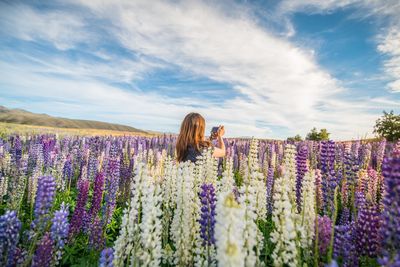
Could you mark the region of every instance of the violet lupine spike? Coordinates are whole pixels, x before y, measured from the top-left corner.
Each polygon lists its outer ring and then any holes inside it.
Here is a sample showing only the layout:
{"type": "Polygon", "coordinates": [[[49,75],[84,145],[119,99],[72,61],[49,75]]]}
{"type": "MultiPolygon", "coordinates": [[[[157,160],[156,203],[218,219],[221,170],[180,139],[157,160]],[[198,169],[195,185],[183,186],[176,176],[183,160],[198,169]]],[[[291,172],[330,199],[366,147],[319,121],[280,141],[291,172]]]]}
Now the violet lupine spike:
{"type": "Polygon", "coordinates": [[[93,220],[92,219],[96,217],[97,213],[100,211],[102,199],[103,195],[104,187],[105,176],[103,172],[99,172],[96,176],[94,181],[94,185],[92,201],[91,206],[89,211],[90,217],[91,222],[93,220]]]}
{"type": "Polygon", "coordinates": [[[380,227],[380,213],[378,208],[374,205],[368,204],[364,204],[361,208],[358,213],[357,221],[355,225],[356,237],[356,243],[357,251],[359,256],[363,256],[376,257],[378,253],[380,244],[381,242],[379,233],[380,227]]]}
{"type": "Polygon", "coordinates": [[[34,256],[32,260],[32,267],[48,267],[52,265],[53,253],[53,247],[54,243],[50,237],[50,233],[46,232],[44,236],[42,238],[36,249],[34,256]]]}
{"type": "Polygon", "coordinates": [[[112,267],[114,266],[113,262],[114,258],[114,252],[112,248],[106,248],[102,250],[100,257],[99,263],[99,267],[112,267]]]}
{"type": "Polygon", "coordinates": [[[327,216],[319,216],[318,219],[318,239],[319,251],[320,255],[325,255],[329,246],[330,241],[331,237],[332,227],[332,223],[331,219],[327,216]]]}
{"type": "Polygon", "coordinates": [[[345,267],[351,267],[358,266],[358,259],[355,242],[356,233],[355,229],[354,222],[346,225],[335,226],[334,248],[333,253],[334,258],[342,257],[342,265],[345,267]]]}
{"type": "Polygon", "coordinates": [[[296,156],[297,171],[296,184],[296,199],[298,211],[300,211],[301,207],[302,191],[302,181],[305,174],[308,170],[307,163],[307,159],[308,151],[307,146],[303,145],[302,144],[299,151],[296,156]]]}
{"type": "Polygon", "coordinates": [[[94,218],[91,227],[90,225],[89,240],[89,245],[91,248],[99,251],[100,250],[105,246],[105,240],[103,234],[103,226],[100,219],[97,217],[95,218],[94,218]]]}
{"type": "Polygon", "coordinates": [[[205,246],[210,246],[215,244],[214,230],[215,226],[215,215],[216,199],[215,190],[212,184],[203,184],[201,187],[200,197],[202,206],[201,207],[201,217],[199,221],[200,223],[200,235],[203,240],[202,245],[205,246]]]}
{"type": "Polygon", "coordinates": [[[72,164],[71,160],[71,156],[69,155],[68,155],[66,160],[64,164],[63,171],[63,177],[64,181],[70,181],[72,179],[73,175],[72,164]]]}
{"type": "Polygon", "coordinates": [[[16,136],[14,143],[14,151],[13,156],[16,166],[20,166],[20,162],[22,157],[22,146],[21,141],[19,137],[20,136],[16,136]]]}
{"type": "Polygon", "coordinates": [[[68,206],[63,203],[62,202],[60,209],[60,210],[55,211],[54,214],[52,221],[52,225],[50,230],[51,238],[54,244],[55,252],[55,256],[56,264],[61,260],[63,252],[64,247],[67,240],[68,235],[69,231],[69,226],[68,217],[69,213],[68,206]]]}
{"type": "Polygon", "coordinates": [[[117,192],[119,187],[120,171],[120,161],[117,149],[114,144],[110,149],[109,153],[110,157],[107,163],[107,175],[105,185],[105,198],[104,213],[103,223],[106,224],[110,223],[114,210],[115,209],[117,192]]]}
{"type": "Polygon", "coordinates": [[[76,204],[74,212],[71,219],[69,236],[72,237],[74,234],[79,233],[83,225],[83,219],[85,215],[86,211],[85,208],[88,196],[89,186],[89,180],[80,180],[79,183],[79,191],[77,199],[77,204],[76,204]]]}
{"type": "Polygon", "coordinates": [[[49,215],[51,207],[52,207],[56,189],[56,184],[54,176],[42,176],[38,178],[38,185],[35,199],[34,210],[34,215],[35,219],[32,223],[32,229],[36,231],[41,231],[45,228],[47,223],[49,219],[49,215]]]}
{"type": "Polygon", "coordinates": [[[398,249],[400,246],[400,154],[394,149],[392,156],[384,159],[382,166],[382,172],[384,179],[385,194],[382,201],[383,205],[381,234],[383,239],[382,242],[383,254],[380,260],[380,264],[387,266],[391,266],[396,262],[396,258],[398,255],[398,249]]]}
{"type": "Polygon", "coordinates": [[[0,216],[0,266],[12,266],[12,264],[15,260],[15,255],[19,238],[19,233],[21,229],[21,223],[17,216],[15,211],[7,211],[4,215],[0,216]]]}

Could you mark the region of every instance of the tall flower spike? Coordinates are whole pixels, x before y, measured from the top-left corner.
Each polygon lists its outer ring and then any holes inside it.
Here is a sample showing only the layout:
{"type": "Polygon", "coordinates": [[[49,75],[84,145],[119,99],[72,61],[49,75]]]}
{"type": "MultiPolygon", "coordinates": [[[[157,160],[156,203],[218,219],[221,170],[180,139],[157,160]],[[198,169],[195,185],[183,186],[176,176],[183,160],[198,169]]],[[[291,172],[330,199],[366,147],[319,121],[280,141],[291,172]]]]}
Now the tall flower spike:
{"type": "Polygon", "coordinates": [[[292,147],[289,147],[285,157],[285,176],[275,179],[273,199],[274,201],[274,206],[272,216],[272,220],[274,224],[274,229],[271,234],[270,237],[271,242],[275,244],[273,252],[271,256],[276,266],[286,265],[291,266],[298,266],[298,256],[297,252],[298,248],[297,239],[296,224],[298,221],[298,214],[296,214],[297,210],[295,201],[290,199],[290,194],[294,195],[293,185],[288,187],[288,184],[295,174],[294,165],[292,164],[293,158],[292,147]]]}
{"type": "Polygon", "coordinates": [[[383,204],[384,208],[382,214],[382,228],[381,232],[383,239],[382,246],[383,244],[383,256],[380,261],[380,264],[386,266],[393,266],[395,263],[398,256],[398,249],[400,246],[400,173],[400,154],[395,147],[392,153],[392,157],[385,158],[382,165],[382,172],[384,179],[384,187],[385,193],[383,199],[383,204]]]}
{"type": "Polygon", "coordinates": [[[114,252],[112,248],[105,248],[101,253],[99,263],[99,267],[114,267],[113,261],[114,259],[114,252]]]}
{"type": "Polygon", "coordinates": [[[32,228],[36,231],[42,231],[45,227],[49,219],[50,210],[53,204],[53,200],[55,195],[56,185],[54,177],[50,176],[43,176],[39,178],[37,191],[35,199],[34,212],[35,218],[32,224],[32,228]]]}
{"type": "Polygon", "coordinates": [[[304,146],[301,146],[299,151],[296,157],[297,168],[296,187],[296,200],[298,209],[300,212],[301,207],[302,181],[305,174],[308,170],[307,163],[307,159],[308,151],[307,146],[303,145],[304,146]]]}
{"type": "Polygon", "coordinates": [[[244,228],[244,207],[238,204],[233,193],[231,192],[222,192],[218,198],[216,210],[216,223],[215,230],[217,253],[218,266],[245,267],[243,246],[244,246],[243,234],[244,228]]]}
{"type": "Polygon", "coordinates": [[[68,205],[63,204],[62,202],[60,210],[54,212],[54,216],[52,220],[51,233],[50,231],[51,237],[52,241],[53,239],[55,250],[55,261],[55,265],[57,265],[61,259],[62,257],[64,247],[68,236],[69,228],[68,216],[69,212],[68,209],[68,205]]]}
{"type": "Polygon", "coordinates": [[[42,238],[36,249],[34,256],[32,260],[32,267],[47,267],[51,266],[53,257],[53,247],[54,243],[51,238],[49,233],[47,232],[42,238]]]}
{"type": "Polygon", "coordinates": [[[71,238],[74,234],[75,234],[79,233],[82,227],[83,223],[83,219],[85,215],[86,211],[85,208],[88,196],[89,186],[89,180],[80,180],[79,183],[79,193],[77,199],[77,204],[76,204],[74,212],[71,219],[70,231],[69,234],[71,238]]]}
{"type": "Polygon", "coordinates": [[[312,240],[314,239],[315,231],[315,221],[316,217],[315,208],[316,203],[315,202],[315,176],[313,171],[308,171],[305,175],[303,181],[303,185],[302,201],[301,224],[302,231],[301,232],[301,244],[303,249],[306,253],[308,257],[312,256],[307,252],[310,251],[312,246],[312,240]]]}
{"type": "Polygon", "coordinates": [[[15,211],[7,211],[4,215],[0,216],[0,266],[11,266],[14,261],[15,254],[17,246],[19,239],[19,232],[21,228],[21,223],[18,218],[15,211]]]}

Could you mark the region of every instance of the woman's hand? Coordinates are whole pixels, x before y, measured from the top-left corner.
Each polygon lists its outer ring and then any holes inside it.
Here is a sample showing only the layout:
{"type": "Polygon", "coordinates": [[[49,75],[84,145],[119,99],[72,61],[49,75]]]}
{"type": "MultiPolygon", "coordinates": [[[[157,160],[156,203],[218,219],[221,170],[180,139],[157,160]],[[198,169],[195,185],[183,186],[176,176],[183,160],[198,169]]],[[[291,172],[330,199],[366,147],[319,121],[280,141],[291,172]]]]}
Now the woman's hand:
{"type": "Polygon", "coordinates": [[[218,129],[217,134],[218,137],[222,137],[225,133],[224,126],[222,125],[220,125],[218,129]]]}

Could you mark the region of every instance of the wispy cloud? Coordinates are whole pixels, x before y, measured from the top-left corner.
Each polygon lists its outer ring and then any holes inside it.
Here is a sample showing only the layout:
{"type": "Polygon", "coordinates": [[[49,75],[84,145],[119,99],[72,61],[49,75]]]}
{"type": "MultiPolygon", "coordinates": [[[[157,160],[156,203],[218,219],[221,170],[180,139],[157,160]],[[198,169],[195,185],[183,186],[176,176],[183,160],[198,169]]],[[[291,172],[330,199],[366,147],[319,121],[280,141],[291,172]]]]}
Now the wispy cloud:
{"type": "MultiPolygon", "coordinates": [[[[42,101],[30,102],[20,100],[20,105],[29,105],[34,110],[42,110],[45,103],[46,109],[61,114],[127,123],[147,129],[177,131],[182,118],[188,111],[199,111],[205,115],[209,124],[225,123],[231,136],[283,137],[297,133],[304,134],[313,126],[326,127],[332,132],[334,138],[353,138],[371,131],[373,122],[383,107],[399,108],[399,104],[391,102],[384,97],[378,99],[365,96],[356,96],[350,101],[345,97],[350,90],[318,64],[318,60],[312,50],[290,42],[286,37],[295,35],[295,30],[287,19],[286,36],[275,34],[271,29],[262,26],[252,14],[240,4],[223,2],[219,5],[197,1],[71,1],[68,5],[70,13],[58,6],[44,10],[24,5],[9,5],[1,11],[2,35],[33,42],[48,42],[61,52],[43,55],[36,51],[3,51],[0,55],[0,69],[3,73],[0,82],[1,90],[12,90],[12,92],[2,92],[3,97],[42,98],[42,101]],[[215,95],[207,89],[203,91],[210,100],[183,93],[178,97],[168,97],[160,90],[152,93],[137,89],[136,82],[140,80],[152,80],[146,75],[161,69],[176,69],[188,76],[202,77],[227,85],[225,90],[232,93],[218,104],[211,100],[215,95]],[[128,53],[111,53],[104,45],[111,42],[128,53]],[[71,56],[70,51],[83,51],[85,55],[71,56]],[[20,20],[22,15],[30,20],[20,20]],[[4,9],[9,14],[3,17],[4,9]]],[[[289,6],[286,10],[293,10],[300,6],[289,6]]]]}

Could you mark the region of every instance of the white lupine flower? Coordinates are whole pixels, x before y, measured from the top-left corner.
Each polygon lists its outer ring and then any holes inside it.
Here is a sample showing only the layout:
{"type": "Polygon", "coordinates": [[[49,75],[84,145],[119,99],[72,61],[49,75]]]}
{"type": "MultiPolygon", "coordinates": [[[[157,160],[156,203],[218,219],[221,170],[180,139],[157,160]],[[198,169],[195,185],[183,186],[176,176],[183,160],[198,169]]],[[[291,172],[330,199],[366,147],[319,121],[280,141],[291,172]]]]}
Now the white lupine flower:
{"type": "Polygon", "coordinates": [[[212,155],[212,149],[210,148],[208,149],[203,151],[203,152],[196,163],[196,167],[195,170],[198,182],[199,183],[211,183],[214,185],[216,185],[218,165],[218,161],[212,155]]]}
{"type": "Polygon", "coordinates": [[[263,237],[255,222],[257,218],[256,209],[257,189],[250,184],[244,184],[239,190],[241,194],[239,202],[245,208],[244,215],[244,224],[243,237],[244,245],[243,249],[245,264],[245,266],[256,266],[259,262],[259,258],[258,258],[263,241],[263,237]]]}
{"type": "Polygon", "coordinates": [[[243,236],[245,216],[245,212],[244,207],[236,202],[234,194],[230,191],[226,192],[222,192],[218,197],[216,209],[216,222],[215,231],[217,256],[218,266],[225,267],[240,267],[245,266],[245,255],[243,251],[244,243],[243,236]]]}
{"type": "Polygon", "coordinates": [[[315,175],[313,170],[306,172],[304,177],[302,187],[303,191],[302,196],[302,201],[301,228],[302,228],[300,232],[301,236],[301,244],[304,252],[308,255],[310,255],[309,251],[310,251],[312,246],[312,242],[314,238],[315,232],[315,223],[316,215],[315,211],[316,199],[315,193],[316,189],[315,180],[315,175]]]}
{"type": "Polygon", "coordinates": [[[192,240],[191,238],[192,234],[191,223],[193,219],[193,185],[193,179],[194,165],[189,162],[184,162],[179,165],[176,180],[177,187],[176,188],[176,207],[171,227],[171,239],[173,240],[175,247],[174,260],[174,264],[180,266],[186,266],[191,264],[193,259],[192,248],[192,240]]]}
{"type": "Polygon", "coordinates": [[[154,182],[152,177],[146,177],[148,178],[145,182],[144,180],[142,209],[143,215],[140,224],[140,234],[142,249],[141,247],[140,259],[141,261],[140,266],[158,266],[161,264],[162,250],[162,227],[161,220],[162,212],[161,208],[162,200],[162,194],[160,185],[154,182]]]}
{"type": "Polygon", "coordinates": [[[273,198],[274,204],[272,219],[275,227],[271,235],[270,239],[275,245],[272,255],[274,262],[274,266],[282,266],[285,264],[289,266],[298,266],[297,255],[297,245],[296,221],[298,220],[295,207],[289,198],[289,194],[294,194],[290,192],[286,182],[290,179],[290,172],[286,172],[286,176],[277,178],[275,181],[273,198]]]}
{"type": "Polygon", "coordinates": [[[287,185],[288,189],[289,197],[293,204],[296,204],[296,178],[297,174],[296,161],[296,149],[294,145],[288,144],[287,144],[285,148],[285,150],[283,162],[283,171],[284,171],[283,175],[285,178],[287,185]]]}
{"type": "Polygon", "coordinates": [[[0,178],[0,199],[2,200],[5,195],[7,194],[8,186],[8,175],[1,175],[0,178]]]}
{"type": "Polygon", "coordinates": [[[124,266],[127,259],[130,258],[132,263],[138,260],[140,233],[140,219],[139,212],[142,208],[143,188],[148,177],[146,165],[142,162],[138,162],[136,165],[136,173],[134,178],[135,182],[132,185],[132,197],[128,207],[124,211],[124,216],[123,214],[120,233],[114,245],[114,253],[115,257],[113,262],[115,266],[124,266]]]}
{"type": "Polygon", "coordinates": [[[226,167],[223,173],[222,174],[222,178],[218,181],[217,182],[217,190],[216,192],[217,194],[221,192],[231,191],[233,190],[235,181],[234,182],[233,164],[233,160],[231,157],[226,160],[226,167]]]}

